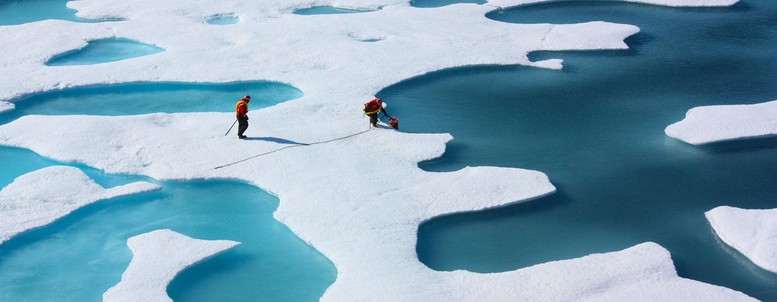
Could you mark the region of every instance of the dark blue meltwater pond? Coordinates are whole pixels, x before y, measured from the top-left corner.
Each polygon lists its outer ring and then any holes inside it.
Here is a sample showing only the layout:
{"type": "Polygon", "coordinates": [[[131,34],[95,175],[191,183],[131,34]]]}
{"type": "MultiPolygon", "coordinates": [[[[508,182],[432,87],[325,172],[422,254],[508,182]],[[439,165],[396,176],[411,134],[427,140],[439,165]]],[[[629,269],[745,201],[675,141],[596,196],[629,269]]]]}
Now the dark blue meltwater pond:
{"type": "Polygon", "coordinates": [[[518,23],[573,23],[599,20],[638,25],[642,31],[626,40],[632,49],[624,51],[548,52],[530,54],[532,60],[563,57],[566,66],[560,71],[520,67],[476,67],[447,70],[412,79],[385,89],[378,96],[391,103],[390,114],[401,119],[403,131],[451,133],[454,137],[442,158],[420,164],[424,170],[449,171],[468,166],[509,166],[545,172],[559,191],[549,196],[505,208],[439,217],[421,225],[417,248],[420,260],[433,269],[496,272],[512,270],[550,261],[620,250],[649,240],[668,248],[681,276],[738,290],[764,301],[777,301],[777,275],[759,268],[717,239],[704,217],[704,212],[721,205],[752,209],[777,207],[777,139],[771,138],[693,146],[665,136],[664,127],[682,119],[689,108],[702,105],[756,103],[777,99],[777,54],[773,50],[777,42],[777,1],[746,1],[729,8],[672,8],[615,2],[568,1],[539,4],[498,11],[487,16],[500,21],[518,23]]]}

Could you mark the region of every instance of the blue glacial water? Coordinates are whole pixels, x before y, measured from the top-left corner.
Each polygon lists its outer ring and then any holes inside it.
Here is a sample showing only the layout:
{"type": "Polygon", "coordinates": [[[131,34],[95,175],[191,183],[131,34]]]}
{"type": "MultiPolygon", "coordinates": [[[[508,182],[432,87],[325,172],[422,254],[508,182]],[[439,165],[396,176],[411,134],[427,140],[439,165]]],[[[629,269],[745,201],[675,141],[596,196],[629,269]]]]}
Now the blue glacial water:
{"type": "Polygon", "coordinates": [[[50,19],[65,20],[77,22],[88,22],[117,21],[121,19],[93,20],[75,17],[76,11],[71,9],[67,8],[66,3],[71,0],[4,0],[0,2],[0,26],[5,25],[15,25],[33,22],[50,19]]]}
{"type": "Polygon", "coordinates": [[[599,20],[638,25],[642,31],[628,39],[630,51],[546,52],[530,54],[534,60],[562,57],[566,66],[560,71],[511,66],[482,66],[441,71],[402,82],[378,93],[391,104],[389,113],[402,119],[401,130],[411,132],[449,132],[455,137],[442,158],[420,164],[424,170],[449,171],[468,166],[488,165],[517,167],[545,171],[559,192],[530,202],[487,211],[452,215],[434,219],[420,226],[417,250],[420,260],[435,270],[507,271],[549,261],[580,257],[588,254],[620,250],[650,240],[668,248],[681,276],[738,290],[764,301],[777,301],[777,276],[757,267],[717,239],[702,213],[722,204],[746,208],[777,208],[777,137],[693,146],[665,136],[664,127],[682,119],[688,109],[700,105],[754,103],[777,100],[777,51],[777,1],[744,1],[730,8],[673,8],[613,2],[576,1],[529,5],[489,14],[490,18],[511,23],[569,23],[599,20]]]}
{"type": "Polygon", "coordinates": [[[217,84],[173,83],[130,83],[72,88],[29,95],[13,101],[17,109],[0,114],[0,123],[6,123],[21,116],[34,114],[39,115],[108,115],[113,116],[142,114],[160,112],[168,113],[187,112],[231,112],[239,98],[246,94],[252,95],[251,109],[259,109],[301,97],[303,93],[294,87],[281,83],[260,81],[217,84]]]}
{"type": "MultiPolygon", "coordinates": [[[[131,258],[126,242],[127,238],[158,229],[168,228],[194,238],[235,240],[242,243],[239,247],[183,272],[168,286],[168,294],[176,301],[316,301],[335,280],[337,273],[334,264],[271,217],[278,204],[277,198],[253,186],[236,181],[155,182],[162,186],[160,191],[107,200],[84,207],[50,225],[24,233],[0,245],[0,301],[101,301],[102,293],[119,281],[131,258]]],[[[266,81],[223,84],[138,83],[76,88],[37,94],[16,100],[17,109],[0,116],[0,123],[6,123],[21,116],[31,114],[85,114],[122,115],[158,112],[232,111],[235,102],[244,94],[252,94],[252,109],[270,106],[303,95],[295,87],[266,81]]],[[[111,175],[85,165],[59,162],[42,157],[26,149],[0,147],[0,187],[4,187],[23,174],[54,165],[70,165],[80,168],[102,186],[111,187],[141,180],[154,181],[145,177],[130,175],[111,175]]]]}
{"type": "Polygon", "coordinates": [[[154,54],[165,50],[159,47],[127,39],[119,38],[100,39],[99,40],[89,41],[87,46],[81,49],[67,52],[55,56],[45,62],[45,65],[51,66],[91,65],[118,61],[154,54]]]}
{"type": "Polygon", "coordinates": [[[169,295],[176,301],[316,301],[336,278],[336,270],[328,260],[293,234],[290,230],[272,218],[272,212],[277,208],[278,199],[250,185],[224,181],[196,181],[192,182],[163,182],[161,191],[129,197],[117,198],[90,205],[44,228],[28,232],[0,245],[0,301],[101,301],[103,292],[118,283],[132,256],[125,242],[130,237],[158,229],[168,228],[194,238],[215,240],[222,239],[234,240],[242,243],[239,247],[183,272],[168,288],[169,295]]]}

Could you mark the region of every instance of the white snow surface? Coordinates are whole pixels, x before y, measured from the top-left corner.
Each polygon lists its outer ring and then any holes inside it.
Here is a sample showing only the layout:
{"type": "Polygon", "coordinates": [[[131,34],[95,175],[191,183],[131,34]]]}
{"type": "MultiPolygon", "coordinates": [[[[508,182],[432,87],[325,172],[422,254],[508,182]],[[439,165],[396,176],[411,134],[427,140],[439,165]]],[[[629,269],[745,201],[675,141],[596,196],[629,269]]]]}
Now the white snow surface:
{"type": "Polygon", "coordinates": [[[9,102],[1,101],[0,102],[0,113],[1,113],[15,109],[15,104],[9,102]]]}
{"type": "MultiPolygon", "coordinates": [[[[13,77],[0,81],[0,99],[11,99],[35,92],[85,85],[146,81],[217,82],[267,80],[289,83],[305,92],[301,99],[250,112],[249,141],[222,135],[234,120],[233,113],[151,114],[119,117],[99,116],[26,116],[0,127],[0,144],[28,148],[57,160],[81,162],[107,171],[147,175],[160,179],[230,178],[248,181],[280,197],[280,206],[273,216],[334,262],[338,278],[321,299],[327,301],[576,301],[580,300],[681,301],[752,301],[737,291],[678,277],[667,250],[648,242],[622,251],[548,263],[504,273],[481,274],[464,271],[443,272],[431,270],[418,261],[415,249],[418,224],[440,215],[503,206],[553,193],[555,189],[544,173],[514,168],[470,167],[447,173],[426,172],[418,168],[418,162],[439,157],[452,137],[447,134],[409,134],[386,129],[373,130],[329,143],[295,147],[257,157],[253,156],[290,146],[277,141],[312,143],[359,133],[369,126],[360,111],[361,104],[388,85],[433,71],[458,66],[494,64],[516,64],[561,69],[561,60],[528,61],[527,52],[541,50],[626,49],[623,39],[639,31],[635,26],[600,22],[565,25],[500,23],[483,17],[490,10],[532,1],[494,1],[487,5],[461,4],[431,9],[412,8],[404,1],[224,1],[82,0],[67,3],[83,18],[126,18],[126,22],[80,23],[52,20],[14,26],[0,26],[0,66],[13,77]],[[42,63],[57,54],[86,46],[86,41],[117,36],[157,45],[167,51],[143,57],[96,65],[47,67],[42,63]],[[289,14],[293,9],[327,4],[350,8],[381,8],[371,13],[307,16],[289,14]],[[218,13],[239,16],[238,24],[213,26],[203,22],[218,13]],[[249,159],[220,169],[213,168],[245,159],[249,159]],[[56,27],[58,35],[47,34],[56,27]]],[[[673,1],[669,3],[650,1],[655,4],[690,5],[727,5],[733,1],[673,1]]],[[[138,270],[150,269],[153,264],[137,265],[138,270]]],[[[125,295],[148,293],[128,289],[125,295]]]]}
{"type": "Polygon", "coordinates": [[[133,258],[119,283],[103,294],[103,302],[133,302],[137,301],[152,302],[172,302],[173,300],[167,295],[166,290],[168,283],[181,271],[193,265],[238,246],[239,242],[224,240],[203,240],[195,239],[167,229],[154,231],[129,238],[127,243],[133,254],[133,258]]]}
{"type": "Polygon", "coordinates": [[[667,135],[695,145],[731,140],[759,137],[773,136],[777,135],[777,100],[763,103],[748,105],[723,105],[695,107],[689,110],[683,120],[668,126],[664,131],[667,135]]]}
{"type": "Polygon", "coordinates": [[[52,166],[28,173],[19,177],[0,191],[0,244],[25,231],[47,225],[79,208],[97,201],[122,196],[130,195],[159,189],[158,185],[145,182],[137,182],[108,189],[105,189],[96,183],[78,168],[63,166],[52,166]]]}
{"type": "Polygon", "coordinates": [[[743,209],[727,206],[721,206],[706,212],[705,215],[718,236],[721,240],[738,251],[749,259],[755,264],[769,271],[777,273],[777,209],[743,209]]]}

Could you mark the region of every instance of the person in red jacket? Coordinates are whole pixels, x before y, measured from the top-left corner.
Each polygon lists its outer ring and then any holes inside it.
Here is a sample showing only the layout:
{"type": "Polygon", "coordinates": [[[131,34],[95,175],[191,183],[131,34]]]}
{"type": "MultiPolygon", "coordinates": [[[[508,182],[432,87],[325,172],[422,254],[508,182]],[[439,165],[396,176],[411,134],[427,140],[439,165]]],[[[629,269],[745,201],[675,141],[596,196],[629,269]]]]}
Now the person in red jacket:
{"type": "Polygon", "coordinates": [[[382,99],[376,98],[364,104],[364,114],[370,117],[370,125],[375,128],[378,128],[377,124],[378,118],[378,112],[382,112],[387,115],[385,110],[383,107],[382,99]]]}
{"type": "Polygon", "coordinates": [[[236,117],[239,123],[237,136],[241,139],[247,138],[244,134],[248,127],[249,126],[247,112],[248,114],[248,103],[250,102],[251,98],[248,94],[238,101],[235,107],[236,113],[236,117]]]}

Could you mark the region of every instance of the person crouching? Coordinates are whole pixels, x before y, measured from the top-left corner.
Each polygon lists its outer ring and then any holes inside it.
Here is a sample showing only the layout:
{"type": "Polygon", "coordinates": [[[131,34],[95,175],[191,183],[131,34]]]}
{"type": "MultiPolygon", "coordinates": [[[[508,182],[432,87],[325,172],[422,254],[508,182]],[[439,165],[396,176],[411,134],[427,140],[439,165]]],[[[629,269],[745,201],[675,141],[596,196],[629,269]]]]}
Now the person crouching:
{"type": "Polygon", "coordinates": [[[378,112],[382,112],[385,114],[387,113],[383,107],[382,99],[376,98],[364,104],[364,114],[370,117],[370,125],[375,128],[378,128],[377,124],[378,120],[378,112]]]}

